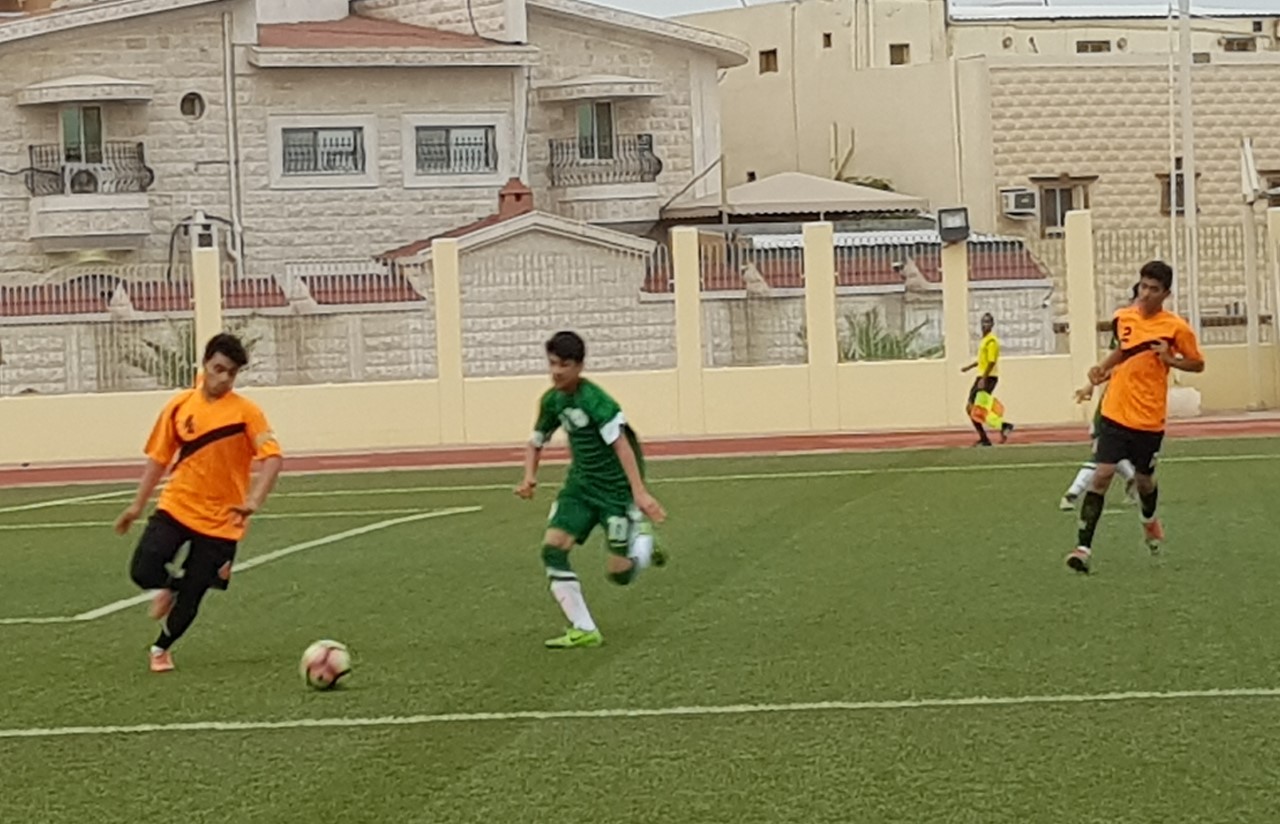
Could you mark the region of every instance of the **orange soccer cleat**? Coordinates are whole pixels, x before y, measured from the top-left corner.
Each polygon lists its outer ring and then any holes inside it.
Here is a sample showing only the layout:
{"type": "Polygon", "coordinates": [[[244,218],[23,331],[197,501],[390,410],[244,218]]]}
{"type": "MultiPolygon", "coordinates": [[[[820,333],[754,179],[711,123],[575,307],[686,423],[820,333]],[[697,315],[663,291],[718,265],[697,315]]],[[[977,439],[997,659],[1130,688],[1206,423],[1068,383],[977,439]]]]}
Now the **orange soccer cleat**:
{"type": "Polygon", "coordinates": [[[150,670],[154,673],[161,673],[173,671],[175,668],[170,650],[153,650],[150,654],[150,670]]]}

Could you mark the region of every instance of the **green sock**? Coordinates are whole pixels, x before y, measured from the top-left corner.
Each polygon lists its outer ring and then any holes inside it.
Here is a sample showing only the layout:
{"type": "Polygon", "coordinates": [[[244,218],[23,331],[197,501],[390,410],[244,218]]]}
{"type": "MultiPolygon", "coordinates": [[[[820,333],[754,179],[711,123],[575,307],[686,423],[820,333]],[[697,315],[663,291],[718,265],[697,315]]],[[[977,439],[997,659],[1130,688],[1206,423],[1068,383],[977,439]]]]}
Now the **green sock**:
{"type": "Polygon", "coordinates": [[[638,573],[639,569],[638,565],[633,561],[631,567],[624,572],[616,573],[607,573],[607,577],[614,583],[621,586],[625,586],[631,583],[638,573]]]}
{"type": "Polygon", "coordinates": [[[542,550],[542,556],[547,576],[553,580],[577,580],[577,576],[572,572],[569,560],[569,552],[549,545],[543,545],[542,550]]]}

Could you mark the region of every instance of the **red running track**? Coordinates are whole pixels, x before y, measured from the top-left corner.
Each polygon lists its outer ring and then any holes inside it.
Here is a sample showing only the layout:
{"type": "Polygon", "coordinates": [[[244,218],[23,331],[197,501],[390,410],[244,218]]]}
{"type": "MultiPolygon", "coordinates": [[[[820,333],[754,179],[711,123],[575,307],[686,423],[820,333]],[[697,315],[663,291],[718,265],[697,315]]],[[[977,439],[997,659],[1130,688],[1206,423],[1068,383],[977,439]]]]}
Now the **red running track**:
{"type": "MultiPolygon", "coordinates": [[[[771,436],[649,441],[645,443],[646,456],[657,458],[757,456],[959,447],[969,446],[974,439],[971,429],[932,431],[771,436]]],[[[486,466],[509,466],[522,462],[524,445],[499,447],[440,448],[369,453],[317,454],[287,457],[285,471],[292,473],[346,472],[486,466]]],[[[124,482],[136,480],[141,470],[141,458],[137,463],[14,467],[0,469],[0,487],[124,482]]],[[[1169,427],[1171,438],[1244,437],[1280,434],[1280,418],[1179,421],[1169,427]]],[[[1067,427],[1020,428],[1013,438],[1015,444],[1057,444],[1086,443],[1086,431],[1080,424],[1067,427]]],[[[545,456],[548,461],[564,460],[568,453],[555,447],[545,456]]]]}

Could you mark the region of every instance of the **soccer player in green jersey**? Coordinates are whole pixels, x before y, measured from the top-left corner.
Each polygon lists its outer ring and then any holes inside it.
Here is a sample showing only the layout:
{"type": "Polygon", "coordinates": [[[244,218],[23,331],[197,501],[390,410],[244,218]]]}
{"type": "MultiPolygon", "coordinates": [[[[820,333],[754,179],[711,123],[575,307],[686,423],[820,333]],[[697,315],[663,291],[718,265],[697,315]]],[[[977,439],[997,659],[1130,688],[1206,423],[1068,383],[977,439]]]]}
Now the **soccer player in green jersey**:
{"type": "Polygon", "coordinates": [[[643,454],[637,436],[627,422],[618,403],[599,386],[581,376],[587,351],[583,339],[574,332],[564,331],[556,334],[545,344],[553,386],[542,397],[535,429],[526,451],[524,479],[514,492],[526,501],[533,499],[542,449],[557,429],[565,428],[572,458],[565,482],[551,510],[541,553],[552,593],[571,625],[564,634],[544,642],[548,648],[561,649],[599,646],[604,640],[586,605],[579,580],[569,564],[569,551],[585,542],[597,526],[603,527],[609,548],[607,575],[615,584],[628,585],[644,567],[665,565],[665,554],[655,547],[650,521],[660,524],[666,517],[664,509],[645,487],[643,454]]]}

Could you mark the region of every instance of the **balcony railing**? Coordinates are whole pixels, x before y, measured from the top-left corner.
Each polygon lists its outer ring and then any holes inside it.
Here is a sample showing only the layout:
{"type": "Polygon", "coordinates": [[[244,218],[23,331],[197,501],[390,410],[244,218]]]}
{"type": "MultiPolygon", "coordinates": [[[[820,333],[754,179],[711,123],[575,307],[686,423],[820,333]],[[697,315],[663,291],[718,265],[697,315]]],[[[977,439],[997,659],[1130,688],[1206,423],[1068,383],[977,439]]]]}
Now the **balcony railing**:
{"type": "Polygon", "coordinates": [[[551,167],[550,172],[552,185],[558,187],[571,187],[654,182],[663,169],[663,163],[655,153],[653,135],[620,135],[608,140],[576,138],[550,140],[551,167]]]}
{"type": "Polygon", "coordinates": [[[83,146],[78,160],[69,160],[67,151],[60,144],[33,145],[29,147],[30,167],[26,179],[28,189],[34,196],[89,194],[145,193],[155,181],[155,172],[145,164],[145,150],[142,143],[110,141],[97,146],[83,146]]]}

